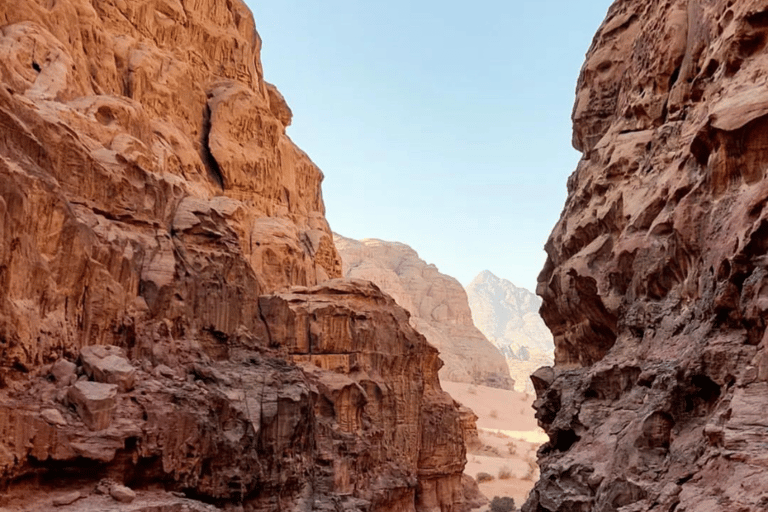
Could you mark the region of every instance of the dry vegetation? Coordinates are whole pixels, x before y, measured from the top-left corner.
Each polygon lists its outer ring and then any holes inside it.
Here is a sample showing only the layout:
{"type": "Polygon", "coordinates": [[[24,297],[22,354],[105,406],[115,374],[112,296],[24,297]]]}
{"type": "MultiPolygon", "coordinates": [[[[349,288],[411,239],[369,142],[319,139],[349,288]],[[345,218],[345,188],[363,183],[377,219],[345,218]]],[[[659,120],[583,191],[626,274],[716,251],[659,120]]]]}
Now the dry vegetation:
{"type": "MultiPolygon", "coordinates": [[[[473,409],[478,418],[477,425],[482,446],[468,453],[468,462],[465,472],[475,477],[483,494],[489,498],[508,499],[515,503],[521,504],[525,501],[538,473],[536,462],[536,452],[541,441],[545,437],[538,427],[531,406],[534,397],[520,393],[489,388],[475,385],[444,382],[443,387],[457,400],[473,409]]],[[[509,506],[510,501],[496,501],[497,507],[509,506]]],[[[485,512],[495,510],[489,505],[479,510],[485,512]]]]}

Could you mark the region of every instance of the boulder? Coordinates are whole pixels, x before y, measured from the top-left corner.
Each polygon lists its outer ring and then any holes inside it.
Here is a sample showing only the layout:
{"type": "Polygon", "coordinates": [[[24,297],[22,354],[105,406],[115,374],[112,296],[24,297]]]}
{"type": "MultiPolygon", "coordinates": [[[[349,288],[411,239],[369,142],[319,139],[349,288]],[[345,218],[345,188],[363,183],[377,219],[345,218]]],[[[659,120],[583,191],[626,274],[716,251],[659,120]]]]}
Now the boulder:
{"type": "Polygon", "coordinates": [[[59,359],[51,366],[51,374],[57,382],[63,386],[69,386],[77,380],[76,368],[77,368],[76,364],[64,359],[59,359]]]}
{"type": "Polygon", "coordinates": [[[78,491],[73,491],[68,493],[55,497],[52,501],[53,506],[58,507],[69,505],[82,498],[82,494],[78,491]]]}
{"type": "Polygon", "coordinates": [[[124,503],[130,503],[134,501],[136,497],[136,493],[131,489],[123,485],[115,484],[110,488],[109,493],[112,498],[119,502],[124,503]]]}
{"type": "Polygon", "coordinates": [[[86,374],[96,382],[105,383],[116,384],[121,392],[125,392],[131,390],[134,385],[136,370],[124,356],[123,352],[119,347],[111,346],[92,345],[84,347],[80,353],[80,359],[86,374]]]}
{"type": "Polygon", "coordinates": [[[69,388],[67,396],[68,402],[74,406],[80,417],[90,430],[103,430],[110,425],[115,407],[118,388],[116,384],[109,384],[87,381],[79,381],[69,388]]]}

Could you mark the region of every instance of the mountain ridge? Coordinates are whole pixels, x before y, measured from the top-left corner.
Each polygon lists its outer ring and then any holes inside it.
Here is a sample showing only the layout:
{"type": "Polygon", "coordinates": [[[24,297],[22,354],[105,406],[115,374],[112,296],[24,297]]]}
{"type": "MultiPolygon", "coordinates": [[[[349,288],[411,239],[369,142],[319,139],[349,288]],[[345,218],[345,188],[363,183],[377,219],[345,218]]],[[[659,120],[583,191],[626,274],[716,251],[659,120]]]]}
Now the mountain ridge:
{"type": "Polygon", "coordinates": [[[399,304],[411,313],[411,324],[439,349],[445,365],[440,371],[441,379],[459,382],[473,382],[509,390],[513,386],[505,359],[473,324],[465,290],[457,279],[439,272],[437,267],[422,260],[413,248],[401,242],[390,242],[372,238],[358,240],[350,239],[334,233],[334,241],[341,255],[343,272],[346,277],[370,280],[394,297],[399,304]]]}
{"type": "Polygon", "coordinates": [[[534,390],[529,377],[538,367],[552,364],[554,346],[551,334],[539,315],[540,299],[527,289],[514,285],[511,281],[498,277],[487,269],[478,274],[466,288],[474,323],[505,356],[512,376],[516,384],[516,390],[530,392],[534,390]]]}

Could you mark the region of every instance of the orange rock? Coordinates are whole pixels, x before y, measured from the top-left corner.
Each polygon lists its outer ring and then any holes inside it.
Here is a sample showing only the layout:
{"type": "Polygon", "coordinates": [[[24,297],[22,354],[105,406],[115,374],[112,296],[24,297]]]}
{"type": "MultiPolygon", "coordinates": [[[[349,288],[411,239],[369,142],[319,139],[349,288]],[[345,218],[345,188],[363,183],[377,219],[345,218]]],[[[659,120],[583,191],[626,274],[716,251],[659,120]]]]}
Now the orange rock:
{"type": "MultiPolygon", "coordinates": [[[[159,485],[229,507],[259,510],[467,510],[461,479],[465,453],[458,408],[437,382],[437,352],[408,325],[407,314],[376,288],[342,281],[315,286],[341,274],[341,263],[326,222],[320,186],[324,175],[284,134],[292,114],[279,93],[264,81],[259,56],[261,42],[248,9],[241,0],[54,1],[0,2],[0,280],[0,487],[30,511],[52,506],[45,494],[91,479],[94,484],[105,475],[130,485],[139,498],[159,485]],[[62,386],[83,373],[106,383],[80,380],[67,390],[62,386]],[[83,368],[55,365],[49,363],[79,360],[83,368]]],[[[98,496],[87,496],[77,504],[99,511],[98,496]]]]}

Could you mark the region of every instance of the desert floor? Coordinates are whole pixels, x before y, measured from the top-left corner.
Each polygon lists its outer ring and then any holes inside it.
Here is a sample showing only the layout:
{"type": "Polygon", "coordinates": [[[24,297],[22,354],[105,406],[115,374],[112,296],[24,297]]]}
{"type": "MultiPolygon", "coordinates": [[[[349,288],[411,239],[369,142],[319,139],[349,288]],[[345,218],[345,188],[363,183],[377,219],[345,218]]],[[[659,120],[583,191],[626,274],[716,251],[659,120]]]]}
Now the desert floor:
{"type": "MultiPolygon", "coordinates": [[[[477,426],[483,447],[467,454],[468,462],[464,472],[476,478],[479,473],[488,473],[494,479],[479,483],[480,489],[489,500],[496,496],[509,496],[514,498],[517,508],[523,504],[538,475],[538,468],[536,464],[536,451],[540,445],[548,440],[547,435],[537,425],[532,406],[534,397],[529,394],[503,390],[465,383],[441,382],[442,386],[454,399],[473,410],[478,417],[477,426]]],[[[487,506],[478,510],[482,512],[489,510],[487,506]]]]}

